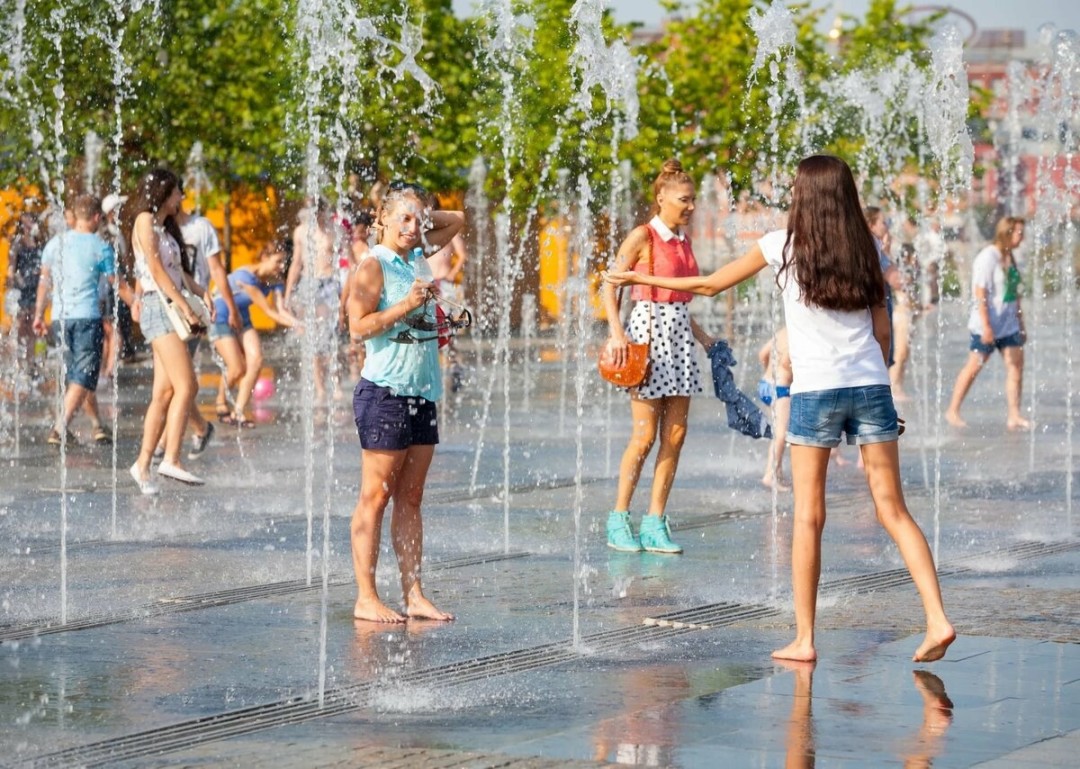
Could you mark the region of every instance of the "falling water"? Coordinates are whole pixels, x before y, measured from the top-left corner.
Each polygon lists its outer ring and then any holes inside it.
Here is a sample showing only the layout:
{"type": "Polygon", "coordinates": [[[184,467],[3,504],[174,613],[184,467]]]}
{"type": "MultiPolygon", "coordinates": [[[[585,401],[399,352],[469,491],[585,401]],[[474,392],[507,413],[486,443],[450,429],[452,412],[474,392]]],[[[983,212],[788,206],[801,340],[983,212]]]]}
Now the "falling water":
{"type": "MultiPolygon", "coordinates": [[[[621,39],[608,44],[603,37],[602,17],[605,3],[594,0],[577,0],[571,12],[571,20],[578,37],[570,59],[580,78],[571,106],[586,116],[582,128],[582,140],[609,118],[612,123],[611,145],[613,149],[624,139],[636,137],[639,111],[637,63],[621,39]],[[597,113],[591,105],[596,87],[604,93],[604,112],[597,113]]],[[[584,495],[584,412],[588,400],[587,386],[592,367],[586,353],[591,334],[592,310],[589,293],[589,280],[593,253],[592,192],[587,173],[581,172],[577,180],[576,217],[569,219],[575,225],[569,248],[576,256],[576,265],[563,284],[568,301],[563,306],[563,316],[572,314],[576,322],[575,369],[576,421],[575,441],[574,574],[573,642],[576,649],[580,647],[579,593],[591,572],[583,565],[581,519],[584,495]]],[[[618,194],[613,194],[605,217],[611,224],[611,238],[614,242],[618,194]]],[[[570,360],[570,351],[567,347],[563,353],[564,360],[570,360]]]]}

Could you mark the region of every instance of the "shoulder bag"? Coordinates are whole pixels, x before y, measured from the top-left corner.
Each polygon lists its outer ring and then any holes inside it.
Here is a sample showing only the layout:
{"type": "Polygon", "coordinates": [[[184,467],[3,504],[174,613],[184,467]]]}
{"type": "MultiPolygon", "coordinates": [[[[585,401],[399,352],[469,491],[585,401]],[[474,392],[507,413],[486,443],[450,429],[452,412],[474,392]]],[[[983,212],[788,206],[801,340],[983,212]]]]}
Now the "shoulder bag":
{"type": "MultiPolygon", "coordinates": [[[[644,343],[628,342],[625,360],[622,366],[617,366],[607,355],[606,345],[601,351],[598,362],[598,369],[601,377],[614,385],[625,388],[633,388],[643,385],[649,378],[651,365],[649,354],[651,342],[652,319],[653,307],[649,308],[648,334],[644,343]]],[[[650,240],[648,248],[648,275],[653,276],[653,258],[650,233],[650,240]]],[[[616,312],[621,302],[622,286],[616,291],[616,312]]]]}

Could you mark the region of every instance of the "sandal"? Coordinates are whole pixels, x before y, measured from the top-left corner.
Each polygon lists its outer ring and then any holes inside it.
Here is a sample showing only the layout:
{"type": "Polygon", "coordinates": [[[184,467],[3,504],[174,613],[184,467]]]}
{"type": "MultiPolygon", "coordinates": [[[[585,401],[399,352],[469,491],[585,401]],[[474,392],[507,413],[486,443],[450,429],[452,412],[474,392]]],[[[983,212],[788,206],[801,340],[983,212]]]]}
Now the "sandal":
{"type": "Polygon", "coordinates": [[[111,445],[113,442],[113,437],[110,431],[101,425],[99,425],[93,428],[93,439],[96,444],[101,445],[111,445]]]}
{"type": "Polygon", "coordinates": [[[218,410],[216,413],[218,421],[223,424],[230,425],[235,425],[236,421],[232,413],[227,410],[222,411],[218,410]]]}
{"type": "Polygon", "coordinates": [[[220,423],[246,429],[255,428],[255,423],[247,418],[231,413],[217,415],[220,423]]]}

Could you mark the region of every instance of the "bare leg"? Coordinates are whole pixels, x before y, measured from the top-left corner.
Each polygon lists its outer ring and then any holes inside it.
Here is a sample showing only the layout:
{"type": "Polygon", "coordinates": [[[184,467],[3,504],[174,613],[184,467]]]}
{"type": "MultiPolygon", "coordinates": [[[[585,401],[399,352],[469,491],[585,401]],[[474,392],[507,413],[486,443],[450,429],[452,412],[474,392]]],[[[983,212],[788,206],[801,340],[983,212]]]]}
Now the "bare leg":
{"type": "Polygon", "coordinates": [[[958,374],[954,386],[950,404],[945,414],[946,420],[955,427],[967,427],[966,423],[960,416],[960,408],[965,398],[976,378],[988,359],[989,356],[971,350],[964,366],[958,374]]]}
{"type": "Polygon", "coordinates": [[[115,368],[115,363],[117,355],[117,347],[118,335],[110,318],[102,318],[103,340],[103,346],[101,367],[99,373],[101,379],[107,379],[113,376],[115,368]]]}
{"type": "Polygon", "coordinates": [[[1022,416],[1021,408],[1022,380],[1024,364],[1024,354],[1023,347],[1007,347],[1002,350],[1006,371],[1007,426],[1008,430],[1027,430],[1031,428],[1031,423],[1022,416]]]}
{"type": "Polygon", "coordinates": [[[915,670],[913,674],[915,686],[923,700],[923,720],[916,739],[912,742],[910,751],[904,757],[904,769],[929,769],[934,758],[940,753],[942,739],[952,722],[953,703],[948,697],[941,679],[926,670],[915,670]]]}
{"type": "Polygon", "coordinates": [[[776,398],[772,405],[772,424],[773,438],[770,444],[765,473],[761,482],[766,486],[781,491],[786,491],[791,488],[784,482],[783,467],[783,458],[786,441],[787,430],[790,419],[791,397],[776,398]]]}
{"type": "Polygon", "coordinates": [[[922,531],[912,518],[906,506],[900,481],[898,446],[896,441],[861,445],[866,468],[866,476],[876,509],[878,519],[898,547],[922,600],[927,622],[927,633],[923,642],[915,653],[914,661],[933,661],[941,658],[950,644],[955,640],[956,634],[945,614],[933,558],[922,531]]]}
{"type": "Polygon", "coordinates": [[[86,396],[82,403],[83,410],[90,419],[92,424],[95,429],[101,427],[101,422],[100,411],[97,397],[95,391],[86,391],[86,396]]]}
{"type": "Polygon", "coordinates": [[[67,384],[63,402],[63,412],[59,414],[56,426],[57,432],[63,433],[71,419],[84,404],[91,392],[75,382],[71,382],[67,384]]]}
{"type": "Polygon", "coordinates": [[[263,358],[259,335],[255,328],[244,330],[242,337],[244,371],[237,386],[235,409],[237,418],[242,419],[245,413],[263,364],[263,358]]]}
{"type": "Polygon", "coordinates": [[[893,358],[894,362],[889,371],[894,402],[905,402],[911,400],[904,388],[904,384],[907,362],[910,355],[910,330],[912,313],[910,305],[906,301],[895,306],[893,316],[893,335],[894,343],[893,358]]]}
{"type": "Polygon", "coordinates": [[[187,427],[188,415],[197,390],[197,384],[191,358],[186,345],[175,334],[171,333],[154,340],[153,344],[156,353],[160,349],[160,359],[164,364],[174,395],[168,406],[165,430],[165,453],[163,461],[171,464],[176,467],[181,467],[180,455],[184,435],[187,427]]]}
{"type": "Polygon", "coordinates": [[[630,440],[621,460],[615,510],[622,512],[628,510],[639,479],[643,464],[651,449],[656,436],[661,401],[632,398],[630,402],[632,425],[632,432],[630,440]]]}
{"type": "Polygon", "coordinates": [[[153,452],[162,436],[167,411],[174,396],[173,388],[160,355],[158,340],[151,342],[153,357],[153,376],[152,397],[144,419],[143,439],[136,464],[143,479],[149,478],[153,452]]]}
{"type": "Polygon", "coordinates": [[[351,521],[351,538],[353,565],[358,587],[358,596],[354,608],[354,618],[379,622],[405,622],[405,617],[384,604],[378,595],[375,579],[383,517],[387,505],[393,496],[406,455],[406,450],[392,451],[362,450],[360,494],[351,521]]]}
{"type": "Polygon", "coordinates": [[[816,663],[785,660],[779,660],[777,664],[794,673],[795,678],[786,741],[785,769],[812,769],[815,764],[815,745],[812,715],[812,679],[816,663]]]}
{"type": "Polygon", "coordinates": [[[215,340],[215,349],[221,357],[225,366],[215,406],[215,410],[219,415],[224,416],[231,412],[228,403],[228,390],[237,386],[245,373],[245,362],[243,350],[240,342],[235,336],[229,335],[215,340]]]}
{"type": "Polygon", "coordinates": [[[327,394],[326,390],[327,370],[328,366],[326,356],[317,353],[314,357],[313,362],[313,378],[315,394],[314,406],[319,407],[327,405],[327,394]]]}
{"type": "Polygon", "coordinates": [[[661,399],[661,411],[659,423],[659,436],[660,440],[654,473],[649,510],[649,515],[662,516],[666,509],[667,502],[677,469],[679,459],[686,435],[690,396],[669,396],[661,399]]]}
{"type": "Polygon", "coordinates": [[[421,509],[424,487],[434,452],[434,445],[418,445],[408,448],[395,493],[391,525],[392,540],[398,561],[407,616],[411,618],[447,621],[455,619],[452,614],[440,610],[423,594],[421,577],[423,542],[423,527],[421,509]]]}
{"type": "Polygon", "coordinates": [[[826,518],[825,485],[830,453],[828,448],[793,445],[791,449],[791,459],[794,500],[792,547],[792,571],[793,593],[796,624],[796,639],[786,647],[773,652],[772,657],[801,661],[816,661],[816,650],[814,644],[814,627],[816,616],[816,602],[821,560],[821,536],[826,518]]]}

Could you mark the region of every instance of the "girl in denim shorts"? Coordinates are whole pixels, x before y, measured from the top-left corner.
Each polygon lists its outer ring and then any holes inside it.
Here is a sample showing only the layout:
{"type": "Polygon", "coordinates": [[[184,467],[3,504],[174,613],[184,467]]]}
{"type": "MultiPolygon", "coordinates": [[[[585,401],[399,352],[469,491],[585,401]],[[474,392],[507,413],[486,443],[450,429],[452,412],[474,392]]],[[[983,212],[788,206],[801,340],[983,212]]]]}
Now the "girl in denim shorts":
{"type": "Polygon", "coordinates": [[[351,524],[351,542],[358,592],[353,612],[355,619],[392,623],[414,618],[450,621],[454,616],[436,607],[423,593],[420,575],[423,533],[421,506],[426,478],[438,439],[436,404],[442,393],[442,378],[438,354],[438,334],[424,330],[436,323],[430,299],[435,288],[423,254],[445,246],[465,223],[461,211],[431,211],[425,192],[416,186],[392,182],[375,219],[380,242],[355,266],[349,278],[348,313],[351,340],[365,345],[365,361],[354,394],[354,414],[362,451],[360,493],[351,524]],[[377,594],[375,578],[383,513],[393,499],[392,543],[398,560],[405,610],[403,614],[386,605],[377,594]]]}
{"type": "Polygon", "coordinates": [[[852,174],[844,160],[819,154],[802,160],[795,177],[787,229],[770,232],[745,254],[705,278],[655,278],[631,272],[608,273],[605,280],[616,285],[640,283],[712,296],[749,278],[767,266],[773,267],[784,304],[793,377],[788,437],[794,495],[794,529],[792,537],[792,566],[796,637],[791,644],[772,653],[775,658],[812,661],[817,658],[814,629],[821,560],[820,543],[826,515],[825,494],[830,452],[843,438],[859,446],[878,519],[898,547],[922,599],[927,625],[926,637],[913,655],[916,661],[940,660],[956,635],[944,612],[933,558],[923,533],[906,508],[900,481],[898,446],[899,429],[886,366],[890,337],[883,278],[876,244],[865,220],[852,174]]]}

